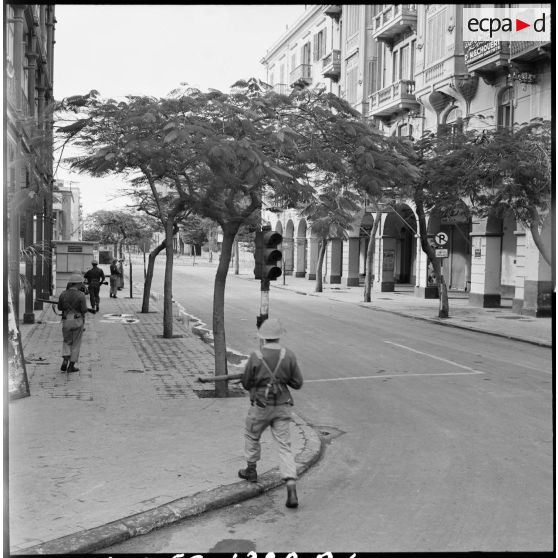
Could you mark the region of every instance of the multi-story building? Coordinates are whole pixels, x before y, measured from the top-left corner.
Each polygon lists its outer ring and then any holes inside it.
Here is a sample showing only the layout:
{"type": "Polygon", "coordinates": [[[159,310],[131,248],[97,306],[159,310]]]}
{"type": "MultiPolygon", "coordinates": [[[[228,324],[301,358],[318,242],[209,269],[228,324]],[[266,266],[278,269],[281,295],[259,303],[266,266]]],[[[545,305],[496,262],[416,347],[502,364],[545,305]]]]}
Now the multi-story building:
{"type": "MultiPolygon", "coordinates": [[[[262,62],[267,68],[267,81],[279,90],[286,90],[296,82],[312,87],[318,83],[344,98],[367,119],[386,135],[421,137],[424,132],[450,133],[455,128],[483,129],[489,126],[511,127],[537,117],[551,119],[551,68],[549,43],[501,42],[474,44],[464,42],[462,32],[463,5],[448,4],[394,5],[309,5],[303,14],[267,52],[262,62]]],[[[446,233],[448,257],[443,259],[443,273],[450,290],[466,293],[471,303],[487,307],[501,305],[502,298],[511,299],[515,311],[538,316],[551,312],[552,279],[550,266],[541,257],[529,232],[509,213],[500,218],[481,219],[472,215],[464,201],[450,217],[433,210],[428,217],[428,234],[446,233]]],[[[373,290],[392,291],[397,283],[413,286],[417,297],[437,296],[426,256],[421,249],[415,209],[411,200],[398,200],[394,207],[385,206],[376,237],[373,290]]],[[[364,275],[366,250],[375,214],[366,199],[347,239],[331,241],[327,254],[326,281],[357,286],[364,275]]],[[[293,210],[264,213],[264,220],[284,236],[285,273],[314,279],[318,248],[308,223],[293,210]]],[[[542,232],[544,240],[550,245],[552,215],[548,216],[542,232]]]]}
{"type": "Polygon", "coordinates": [[[54,184],[52,209],[53,215],[53,240],[81,241],[83,223],[82,208],[79,188],[65,185],[64,180],[56,180],[54,184]]]}
{"type": "Polygon", "coordinates": [[[19,317],[19,283],[21,254],[25,252],[25,276],[36,292],[28,290],[25,297],[24,322],[34,322],[34,310],[42,307],[35,301],[36,297],[48,297],[51,291],[52,192],[53,184],[53,147],[52,134],[54,30],[55,26],[54,5],[8,4],[4,6],[4,29],[6,124],[4,131],[4,168],[6,223],[10,283],[14,292],[14,314],[19,317]],[[44,257],[32,257],[33,251],[24,249],[32,246],[39,250],[44,257]]]}

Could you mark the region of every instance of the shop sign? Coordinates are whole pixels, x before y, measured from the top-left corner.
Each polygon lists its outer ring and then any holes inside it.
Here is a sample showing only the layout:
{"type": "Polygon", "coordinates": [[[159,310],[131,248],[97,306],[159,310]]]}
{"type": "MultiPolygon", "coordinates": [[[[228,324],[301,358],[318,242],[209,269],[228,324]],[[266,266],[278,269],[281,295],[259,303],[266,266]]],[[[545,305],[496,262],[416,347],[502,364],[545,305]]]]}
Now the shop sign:
{"type": "Polygon", "coordinates": [[[472,41],[464,43],[465,51],[465,63],[469,64],[492,55],[501,51],[501,45],[500,41],[472,41]]]}

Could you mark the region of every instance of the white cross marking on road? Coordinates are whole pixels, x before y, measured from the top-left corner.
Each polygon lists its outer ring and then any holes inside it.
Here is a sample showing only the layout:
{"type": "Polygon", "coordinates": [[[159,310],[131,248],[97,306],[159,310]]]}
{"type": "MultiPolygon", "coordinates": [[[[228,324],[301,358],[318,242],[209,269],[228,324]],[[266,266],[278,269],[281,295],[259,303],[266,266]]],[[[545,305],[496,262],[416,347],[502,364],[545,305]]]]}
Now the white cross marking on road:
{"type": "Polygon", "coordinates": [[[385,340],[383,342],[417,353],[452,365],[480,374],[484,373],[473,368],[457,363],[453,361],[432,355],[400,344],[385,340]]]}
{"type": "Polygon", "coordinates": [[[361,376],[353,377],[331,378],[315,379],[305,380],[304,384],[315,382],[326,382],[350,380],[373,379],[391,378],[400,377],[411,377],[434,376],[450,376],[473,375],[484,374],[480,371],[471,371],[469,372],[459,372],[437,373],[414,373],[392,374],[379,374],[375,376],[361,376]]]}

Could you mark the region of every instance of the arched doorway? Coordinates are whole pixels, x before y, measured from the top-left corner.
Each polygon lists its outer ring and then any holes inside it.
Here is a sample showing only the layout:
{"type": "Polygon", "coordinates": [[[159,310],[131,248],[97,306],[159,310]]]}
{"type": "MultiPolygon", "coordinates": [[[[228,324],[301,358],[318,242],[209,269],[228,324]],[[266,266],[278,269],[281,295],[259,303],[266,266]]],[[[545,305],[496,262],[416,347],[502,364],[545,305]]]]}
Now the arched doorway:
{"type": "Polygon", "coordinates": [[[392,212],[388,213],[386,217],[383,232],[383,239],[385,248],[383,254],[386,265],[393,265],[393,269],[394,283],[403,284],[415,283],[416,269],[415,270],[416,254],[416,245],[415,236],[417,228],[417,224],[415,215],[412,209],[406,204],[397,204],[392,212]]]}
{"type": "Polygon", "coordinates": [[[447,250],[447,257],[441,257],[442,271],[449,290],[465,292],[470,291],[471,255],[471,242],[470,238],[471,228],[471,219],[467,206],[461,202],[449,211],[443,213],[434,208],[430,216],[427,229],[432,244],[436,235],[441,232],[445,233],[448,240],[445,245],[439,247],[447,250]]]}

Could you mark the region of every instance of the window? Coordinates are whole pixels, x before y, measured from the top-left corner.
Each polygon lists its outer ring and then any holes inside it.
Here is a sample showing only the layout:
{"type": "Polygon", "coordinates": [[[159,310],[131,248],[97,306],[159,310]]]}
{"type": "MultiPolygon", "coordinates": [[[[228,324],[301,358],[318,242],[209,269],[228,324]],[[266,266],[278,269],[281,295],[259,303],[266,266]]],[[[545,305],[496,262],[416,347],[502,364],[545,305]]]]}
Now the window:
{"type": "Polygon", "coordinates": [[[386,47],[384,43],[382,43],[381,51],[382,55],[382,66],[381,81],[381,85],[380,85],[382,88],[386,86],[387,76],[387,64],[386,47]]]}
{"type": "Polygon", "coordinates": [[[410,79],[410,45],[405,45],[407,46],[402,47],[400,51],[400,66],[399,79],[410,79]]]}
{"type": "Polygon", "coordinates": [[[403,124],[398,127],[397,135],[400,137],[412,137],[413,130],[413,126],[409,124],[403,124]]]}
{"type": "Polygon", "coordinates": [[[297,63],[296,51],[293,51],[291,55],[291,71],[295,69],[297,66],[296,61],[297,63]]]}
{"type": "Polygon", "coordinates": [[[346,81],[346,99],[348,103],[353,104],[357,103],[357,88],[358,68],[356,56],[354,56],[347,62],[346,81]]]}
{"type": "Polygon", "coordinates": [[[394,83],[399,80],[398,79],[398,71],[399,51],[393,51],[392,56],[392,83],[394,83]]]}
{"type": "Polygon", "coordinates": [[[463,132],[463,126],[462,113],[461,109],[457,106],[453,106],[445,115],[443,119],[443,123],[438,126],[438,136],[451,136],[463,132]]]}
{"type": "Polygon", "coordinates": [[[437,61],[444,57],[446,49],[447,12],[445,8],[433,14],[427,21],[426,37],[425,46],[427,50],[426,55],[426,63],[429,64],[437,61]]]}
{"type": "Polygon", "coordinates": [[[356,4],[349,4],[347,7],[347,37],[350,37],[359,31],[359,15],[360,5],[356,4]]]}
{"type": "Polygon", "coordinates": [[[508,87],[499,94],[497,112],[497,124],[499,128],[511,128],[513,123],[513,87],[508,87]]]}
{"type": "Polygon", "coordinates": [[[301,53],[301,64],[311,65],[311,46],[310,42],[308,42],[303,45],[301,53]]]}
{"type": "Polygon", "coordinates": [[[327,35],[326,32],[326,28],[324,28],[314,35],[314,55],[313,60],[315,61],[319,60],[325,56],[326,52],[326,39],[327,35]]]}
{"type": "Polygon", "coordinates": [[[416,44],[416,40],[412,40],[414,41],[411,41],[410,50],[410,62],[409,79],[414,81],[415,54],[416,44]]]}
{"type": "Polygon", "coordinates": [[[378,68],[378,61],[376,57],[368,61],[368,72],[369,80],[368,84],[369,86],[368,93],[371,94],[378,90],[378,74],[377,76],[378,68]]]}

